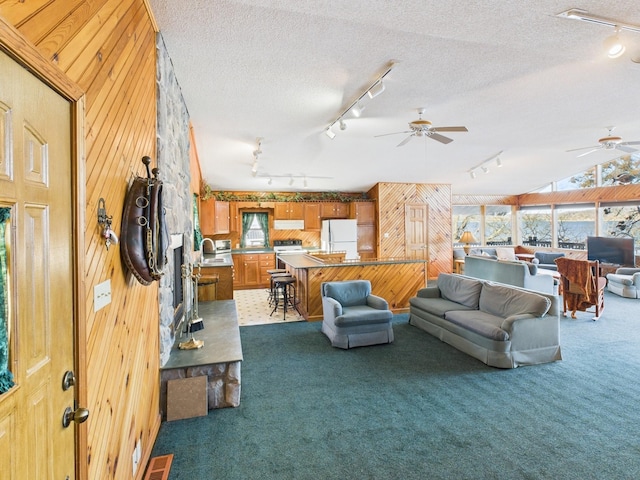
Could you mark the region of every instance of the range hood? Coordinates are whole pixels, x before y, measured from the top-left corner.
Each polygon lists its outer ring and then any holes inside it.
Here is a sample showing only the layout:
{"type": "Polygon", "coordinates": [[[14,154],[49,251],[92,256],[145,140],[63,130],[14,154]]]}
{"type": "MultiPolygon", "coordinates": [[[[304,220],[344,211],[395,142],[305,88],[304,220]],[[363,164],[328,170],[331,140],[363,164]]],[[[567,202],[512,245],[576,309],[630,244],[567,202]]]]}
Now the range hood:
{"type": "Polygon", "coordinates": [[[273,226],[274,230],[304,230],[304,220],[274,220],[273,226]]]}

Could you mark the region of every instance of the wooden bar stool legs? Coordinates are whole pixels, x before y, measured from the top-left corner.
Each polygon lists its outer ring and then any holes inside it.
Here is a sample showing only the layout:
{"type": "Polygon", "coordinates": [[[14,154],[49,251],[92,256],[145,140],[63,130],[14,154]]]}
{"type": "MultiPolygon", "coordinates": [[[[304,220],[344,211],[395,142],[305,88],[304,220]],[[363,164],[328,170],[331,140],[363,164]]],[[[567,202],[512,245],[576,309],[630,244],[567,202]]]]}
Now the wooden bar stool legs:
{"type": "Polygon", "coordinates": [[[286,314],[288,309],[290,308],[297,311],[296,302],[296,288],[295,286],[296,278],[292,276],[289,275],[285,276],[277,276],[273,277],[273,309],[270,315],[273,315],[281,305],[283,310],[283,320],[286,320],[286,314]]]}

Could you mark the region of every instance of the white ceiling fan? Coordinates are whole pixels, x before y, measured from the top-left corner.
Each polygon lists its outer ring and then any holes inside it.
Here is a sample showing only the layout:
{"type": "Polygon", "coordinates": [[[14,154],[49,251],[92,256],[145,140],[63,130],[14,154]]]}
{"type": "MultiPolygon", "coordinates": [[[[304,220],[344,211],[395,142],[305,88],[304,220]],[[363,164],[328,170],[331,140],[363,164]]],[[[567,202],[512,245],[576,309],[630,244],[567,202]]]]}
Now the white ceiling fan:
{"type": "Polygon", "coordinates": [[[615,127],[611,126],[612,127],[606,127],[608,131],[608,135],[599,139],[598,141],[599,145],[579,148],[567,150],[567,152],[589,149],[590,150],[577,156],[578,158],[592,153],[602,149],[607,150],[612,150],[616,149],[628,153],[632,153],[638,150],[629,146],[632,145],[640,145],[640,141],[621,142],[622,138],[618,136],[614,136],[612,133],[615,127]]]}
{"type": "Polygon", "coordinates": [[[463,126],[434,127],[430,121],[421,119],[424,112],[424,108],[418,109],[419,119],[413,121],[409,123],[410,130],[399,132],[377,135],[374,137],[379,137],[407,133],[410,135],[397,145],[397,147],[403,146],[407,143],[415,136],[419,137],[424,136],[429,137],[446,145],[454,140],[444,136],[438,132],[468,132],[467,128],[463,126]]]}

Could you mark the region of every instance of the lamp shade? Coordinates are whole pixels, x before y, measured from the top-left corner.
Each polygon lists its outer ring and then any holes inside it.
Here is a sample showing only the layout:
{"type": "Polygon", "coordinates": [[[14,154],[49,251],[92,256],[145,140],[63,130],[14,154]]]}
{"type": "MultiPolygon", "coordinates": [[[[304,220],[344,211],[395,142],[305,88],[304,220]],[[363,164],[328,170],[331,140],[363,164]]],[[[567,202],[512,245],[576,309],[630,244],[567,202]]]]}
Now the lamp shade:
{"type": "Polygon", "coordinates": [[[477,241],[471,232],[467,230],[468,231],[464,231],[459,241],[466,244],[472,243],[476,243],[477,241]]]}

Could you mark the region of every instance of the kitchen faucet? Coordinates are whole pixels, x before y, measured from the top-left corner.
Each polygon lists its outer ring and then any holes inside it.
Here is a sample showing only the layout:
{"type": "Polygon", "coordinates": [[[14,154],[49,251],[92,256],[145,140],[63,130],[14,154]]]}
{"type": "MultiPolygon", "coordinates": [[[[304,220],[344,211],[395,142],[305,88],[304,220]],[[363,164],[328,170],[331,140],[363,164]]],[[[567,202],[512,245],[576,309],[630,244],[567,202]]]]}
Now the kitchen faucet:
{"type": "Polygon", "coordinates": [[[205,237],[201,240],[199,248],[200,252],[200,263],[204,263],[204,242],[209,241],[214,252],[215,254],[215,246],[213,240],[205,237]]]}

